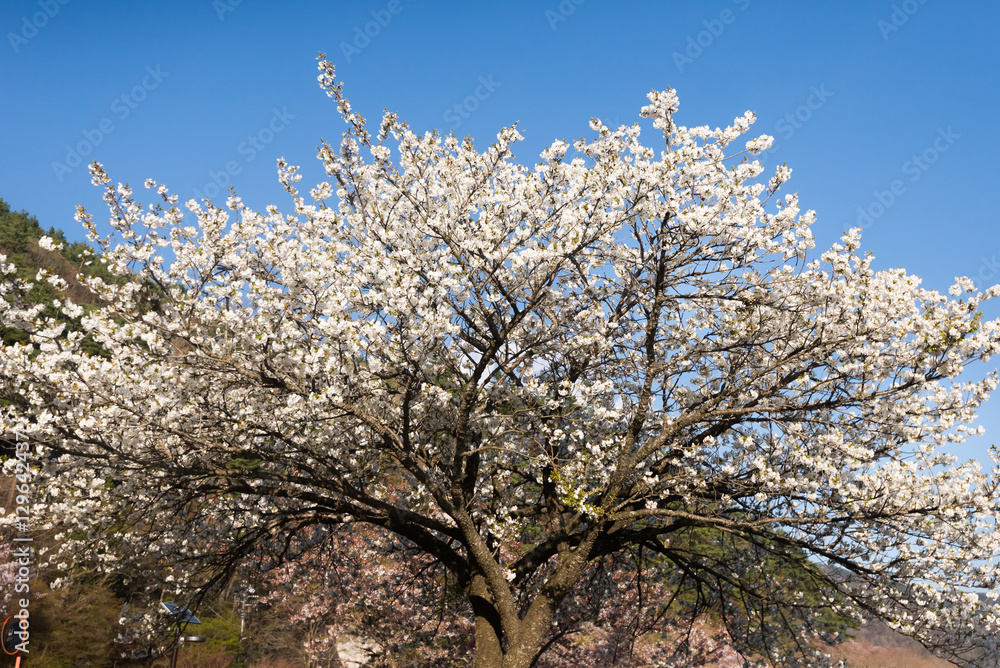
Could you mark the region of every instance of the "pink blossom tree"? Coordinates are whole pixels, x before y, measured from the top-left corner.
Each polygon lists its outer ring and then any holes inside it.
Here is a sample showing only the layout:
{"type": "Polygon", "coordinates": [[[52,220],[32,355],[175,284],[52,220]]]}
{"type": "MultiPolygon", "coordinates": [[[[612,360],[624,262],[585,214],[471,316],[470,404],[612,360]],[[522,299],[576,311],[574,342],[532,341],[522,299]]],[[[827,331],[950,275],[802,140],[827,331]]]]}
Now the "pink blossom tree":
{"type": "MultiPolygon", "coordinates": [[[[711,611],[742,656],[785,665],[824,663],[814,640],[834,618],[877,617],[955,662],[993,664],[998,614],[974,589],[997,593],[997,478],[949,453],[974,430],[975,413],[997,381],[958,378],[970,363],[987,360],[998,351],[998,322],[983,320],[979,309],[1000,287],[980,293],[963,277],[943,295],[901,270],[875,271],[854,229],[821,255],[812,254],[812,212],[801,212],[795,195],[778,195],[791,170],[780,166],[769,179],[753,156],[770,145],[770,136],[740,140],[755,118],[749,112],[724,129],[679,126],[674,91],[652,92],[640,114],[652,124],[656,149],[640,142],[640,125],[611,129],[594,119],[592,139],[553,143],[532,168],[514,161],[518,130],[508,127],[481,153],[467,139],[415,132],[389,112],[373,137],[322,59],[319,84],[335,99],[347,128],[338,146],[323,143],[319,155],[331,181],[302,194],[296,168],[279,160],[279,177],[291,198],[291,213],[251,211],[235,194],[223,206],[179,200],[162,185],[146,182],[161,202],[147,208],[95,163],[92,179],[104,189],[114,235],[101,239],[88,212],[79,211],[117,282],[86,279],[102,305],[88,313],[67,299],[57,307],[82,328],[71,332],[22,299],[27,282],[3,282],[0,321],[31,336],[0,351],[1,420],[32,439],[47,496],[44,514],[68,529],[60,544],[63,554],[150,579],[178,595],[207,590],[252,564],[294,561],[308,553],[304,535],[377,536],[388,560],[409,550],[401,571],[425,568],[424,592],[446,579],[462,599],[477,667],[527,668],[559,657],[558,627],[568,619],[598,647],[639,646],[663,600],[639,595],[639,583],[659,582],[688,626],[711,611]],[[620,630],[601,619],[617,597],[628,603],[620,630]],[[101,346],[101,355],[85,353],[87,336],[101,346]]],[[[406,604],[433,606],[418,592],[406,604]]]]}
{"type": "MultiPolygon", "coordinates": [[[[397,668],[420,666],[466,666],[473,654],[473,626],[461,590],[446,571],[420,551],[402,549],[373,530],[354,526],[351,530],[326,533],[324,543],[312,542],[316,532],[305,532],[312,544],[296,558],[267,571],[262,585],[267,593],[261,600],[272,618],[278,617],[298,629],[313,666],[324,666],[351,651],[367,659],[367,665],[397,668]]],[[[668,585],[674,578],[643,569],[644,564],[603,561],[594,565],[578,589],[564,602],[544,643],[547,650],[534,664],[539,668],[671,665],[678,666],[743,666],[743,658],[729,645],[730,638],[720,624],[710,625],[702,618],[678,623],[679,611],[669,605],[679,592],[668,585]]]]}

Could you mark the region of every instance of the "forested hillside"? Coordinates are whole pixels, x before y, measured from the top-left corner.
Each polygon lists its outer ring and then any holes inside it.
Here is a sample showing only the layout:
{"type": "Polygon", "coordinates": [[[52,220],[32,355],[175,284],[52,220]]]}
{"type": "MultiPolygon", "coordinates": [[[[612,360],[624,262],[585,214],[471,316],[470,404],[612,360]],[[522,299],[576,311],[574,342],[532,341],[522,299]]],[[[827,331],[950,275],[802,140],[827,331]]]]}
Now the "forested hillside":
{"type": "MultiPolygon", "coordinates": [[[[28,294],[29,302],[35,304],[51,304],[53,299],[69,299],[85,308],[96,303],[92,293],[83,286],[78,279],[78,275],[95,276],[110,280],[111,276],[95,256],[92,248],[84,242],[67,242],[64,232],[53,227],[45,231],[35,216],[25,211],[13,211],[5,200],[0,197],[0,254],[7,256],[5,264],[13,265],[15,270],[2,276],[3,281],[34,281],[41,271],[57,277],[66,285],[59,287],[44,281],[37,281],[28,294]],[[39,242],[42,237],[50,237],[53,244],[44,249],[39,242]]],[[[1,330],[4,344],[26,339],[24,332],[4,326],[1,330]]]]}

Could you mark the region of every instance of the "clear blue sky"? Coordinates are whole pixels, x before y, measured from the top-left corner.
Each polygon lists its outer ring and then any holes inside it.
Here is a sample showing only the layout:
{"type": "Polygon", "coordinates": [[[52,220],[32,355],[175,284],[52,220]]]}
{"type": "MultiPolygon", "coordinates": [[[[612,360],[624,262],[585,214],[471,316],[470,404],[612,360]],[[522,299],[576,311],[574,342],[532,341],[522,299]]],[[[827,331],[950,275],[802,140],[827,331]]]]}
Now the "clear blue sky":
{"type": "Polygon", "coordinates": [[[381,0],[366,3],[243,0],[103,1],[97,0],[5,0],[0,6],[0,198],[37,215],[43,227],[61,227],[72,240],[83,237],[72,217],[78,202],[106,220],[99,190],[91,186],[85,165],[96,156],[116,179],[140,186],[147,176],[166,184],[183,199],[215,194],[214,181],[231,181],[250,206],[288,205],[274,175],[278,156],[303,167],[303,186],[325,180],[314,150],[321,137],[337,141],[342,129],[335,107],[316,84],[315,56],[326,51],[356,109],[373,119],[385,108],[397,111],[417,132],[433,128],[471,135],[485,148],[500,127],[517,121],[526,138],[518,155],[529,164],[552,139],[583,136],[592,115],[610,124],[632,123],[650,88],[675,87],[681,99],[680,123],[723,125],[749,108],[758,115],[753,131],[774,135],[779,148],[768,155],[768,166],[786,163],[795,171],[788,187],[819,214],[815,235],[825,247],[868,211],[863,246],[875,253],[879,267],[902,266],[923,277],[927,286],[945,290],[957,274],[1000,282],[1000,219],[994,197],[1000,183],[998,113],[1000,3],[926,0],[847,2],[769,2],[762,0],[699,2],[506,1],[493,3],[381,0]]]}

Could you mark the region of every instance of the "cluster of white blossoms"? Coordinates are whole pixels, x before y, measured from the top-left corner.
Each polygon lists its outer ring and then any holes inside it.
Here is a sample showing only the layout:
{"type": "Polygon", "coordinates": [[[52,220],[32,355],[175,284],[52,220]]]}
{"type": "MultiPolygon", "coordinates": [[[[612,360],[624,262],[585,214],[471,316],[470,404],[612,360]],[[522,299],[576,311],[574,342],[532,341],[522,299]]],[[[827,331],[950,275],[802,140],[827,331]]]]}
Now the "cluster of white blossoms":
{"type": "MultiPolygon", "coordinates": [[[[180,594],[247,565],[303,528],[363,521],[444,562],[466,589],[494,608],[506,667],[530,664],[563,600],[596,558],[639,545],[684,570],[700,588],[717,590],[735,647],[780,657],[779,609],[806,634],[820,614],[875,615],[955,660],[982,661],[969,647],[996,651],[997,613],[969,589],[997,590],[997,478],[952,456],[997,380],[959,381],[964,368],[998,352],[998,322],[983,320],[979,309],[1000,287],[976,294],[966,278],[942,295],[901,270],[874,271],[854,229],[818,258],[811,257],[813,213],[779,190],[792,172],[783,166],[768,178],[754,159],[773,138],[736,142],[754,120],[749,112],[721,130],[676,125],[677,95],[654,91],[642,113],[655,127],[657,148],[640,143],[640,125],[610,129],[595,120],[593,139],[552,143],[532,169],[513,161],[517,130],[502,129],[487,149],[430,131],[420,135],[387,112],[374,140],[322,61],[320,83],[336,99],[348,128],[338,147],[324,143],[318,153],[330,178],[303,197],[296,168],[279,161],[279,178],[291,197],[291,213],[252,211],[235,195],[221,206],[178,199],[159,183],[146,183],[160,203],[146,207],[95,163],[91,171],[111,210],[111,236],[101,238],[89,213],[78,213],[118,281],[87,280],[101,305],[84,313],[67,299],[60,305],[74,329],[19,300],[29,284],[2,282],[0,322],[29,331],[30,341],[0,350],[3,424],[32,439],[46,493],[43,515],[65,530],[63,555],[91,555],[107,569],[134,574],[180,594]],[[796,563],[805,554],[826,565],[811,575],[825,595],[804,603],[778,579],[759,578],[760,561],[692,554],[674,539],[686,528],[703,528],[796,563]],[[87,342],[99,344],[102,354],[84,353],[87,342]]],[[[487,653],[490,630],[477,626],[487,653]]]]}

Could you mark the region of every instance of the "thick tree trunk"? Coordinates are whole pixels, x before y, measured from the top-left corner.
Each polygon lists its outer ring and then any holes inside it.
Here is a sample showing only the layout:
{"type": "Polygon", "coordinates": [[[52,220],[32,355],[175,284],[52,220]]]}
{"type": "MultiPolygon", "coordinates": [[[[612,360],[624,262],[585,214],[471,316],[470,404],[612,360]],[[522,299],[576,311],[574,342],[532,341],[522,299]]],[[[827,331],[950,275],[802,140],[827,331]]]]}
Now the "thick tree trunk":
{"type": "Polygon", "coordinates": [[[474,639],[475,643],[473,668],[500,668],[503,664],[504,656],[501,642],[502,630],[500,616],[492,602],[484,576],[476,575],[473,579],[468,591],[469,599],[473,609],[475,622],[474,639]]]}
{"type": "Polygon", "coordinates": [[[540,594],[521,623],[518,636],[515,642],[511,642],[503,659],[502,668],[531,668],[538,657],[544,637],[548,630],[553,618],[554,609],[551,601],[545,594],[540,594]]]}
{"type": "Polygon", "coordinates": [[[580,579],[587,561],[579,554],[566,556],[564,563],[549,582],[554,588],[547,586],[537,593],[522,619],[511,619],[505,626],[485,577],[480,574],[473,577],[465,589],[473,609],[475,622],[475,647],[474,668],[531,668],[540,654],[544,639],[549,630],[562,598],[572,585],[580,579]]]}
{"type": "Polygon", "coordinates": [[[485,617],[476,614],[475,621],[475,633],[474,668],[500,668],[503,664],[503,654],[500,640],[495,630],[485,617]]]}

